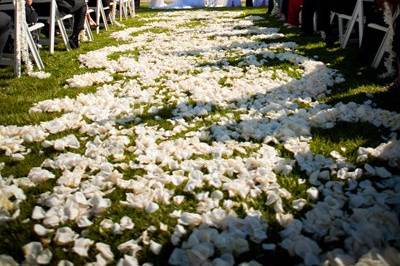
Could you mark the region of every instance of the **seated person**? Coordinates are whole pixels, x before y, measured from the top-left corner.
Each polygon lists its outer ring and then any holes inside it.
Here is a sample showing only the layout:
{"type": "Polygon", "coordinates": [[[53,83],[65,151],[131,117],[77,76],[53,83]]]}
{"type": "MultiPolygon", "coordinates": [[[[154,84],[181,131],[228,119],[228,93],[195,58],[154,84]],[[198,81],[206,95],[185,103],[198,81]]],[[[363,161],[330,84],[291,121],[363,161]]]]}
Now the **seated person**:
{"type": "MultiPolygon", "coordinates": [[[[107,20],[109,20],[110,8],[110,2],[112,1],[108,0],[102,0],[103,7],[105,8],[105,13],[107,20]]],[[[97,5],[97,0],[88,0],[87,4],[89,8],[90,7],[96,7],[97,5]]]]}
{"type": "MultiPolygon", "coordinates": [[[[327,0],[304,0],[303,8],[302,13],[302,34],[306,36],[312,35],[314,32],[314,14],[316,14],[317,22],[317,31],[323,32],[325,36],[325,41],[328,46],[333,46],[335,41],[332,33],[332,29],[330,23],[330,14],[331,8],[330,4],[331,2],[327,0]]],[[[337,0],[330,0],[335,1],[337,0]]]]}
{"type": "MultiPolygon", "coordinates": [[[[32,4],[32,0],[26,0],[25,8],[26,20],[26,21],[29,27],[37,23],[38,21],[38,15],[36,11],[33,7],[32,4]]],[[[38,48],[42,47],[41,46],[39,43],[39,30],[36,30],[31,33],[34,40],[38,48]]]]}
{"type": "Polygon", "coordinates": [[[69,43],[72,49],[75,49],[79,47],[79,33],[84,29],[84,25],[87,8],[87,6],[84,0],[56,0],[57,5],[59,10],[62,14],[72,14],[74,18],[73,29],[71,36],[69,38],[69,43]]]}
{"type": "MultiPolygon", "coordinates": [[[[58,10],[61,16],[68,14],[72,14],[74,18],[73,29],[71,36],[69,38],[69,43],[71,48],[75,49],[79,47],[79,33],[84,29],[84,25],[87,7],[84,0],[56,0],[57,6],[58,6],[58,10]]],[[[33,5],[38,14],[45,17],[50,16],[50,3],[37,3],[33,2],[33,5]]],[[[49,32],[49,28],[48,21],[46,23],[45,27],[42,31],[48,38],[49,32]]]]}

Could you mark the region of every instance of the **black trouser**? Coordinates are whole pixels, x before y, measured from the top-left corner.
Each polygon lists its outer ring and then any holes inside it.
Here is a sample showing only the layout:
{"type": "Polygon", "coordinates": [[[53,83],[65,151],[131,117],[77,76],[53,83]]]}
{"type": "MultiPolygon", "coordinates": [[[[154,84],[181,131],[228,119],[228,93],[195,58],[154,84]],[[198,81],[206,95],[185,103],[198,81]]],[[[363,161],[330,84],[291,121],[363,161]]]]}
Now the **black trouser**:
{"type": "Polygon", "coordinates": [[[317,15],[317,26],[318,30],[323,31],[328,35],[332,34],[331,33],[330,20],[330,8],[328,0],[304,0],[302,14],[302,31],[306,34],[312,34],[314,30],[313,31],[314,13],[318,14],[317,15]]]}
{"type": "Polygon", "coordinates": [[[112,1],[108,0],[102,0],[103,6],[105,7],[109,7],[109,8],[105,10],[105,13],[107,20],[110,13],[110,2],[112,1]]]}
{"type": "Polygon", "coordinates": [[[84,25],[87,8],[86,2],[83,0],[57,0],[56,3],[57,1],[58,8],[61,13],[73,15],[74,19],[73,30],[71,37],[72,39],[76,38],[77,39],[79,35],[80,31],[84,29],[84,25]]]}
{"type": "MultiPolygon", "coordinates": [[[[88,6],[91,7],[96,7],[97,5],[97,0],[89,0],[87,3],[88,6]]],[[[110,2],[112,1],[108,0],[102,0],[102,3],[104,8],[109,7],[110,7],[110,2]]],[[[106,9],[105,8],[105,13],[107,19],[108,17],[110,12],[110,8],[106,9]]],[[[94,19],[93,16],[92,18],[94,19]]]]}
{"type": "Polygon", "coordinates": [[[396,21],[394,23],[394,28],[395,34],[394,38],[393,45],[394,52],[396,52],[397,68],[397,77],[396,82],[399,86],[400,84],[400,17],[397,17],[396,21]]]}
{"type": "Polygon", "coordinates": [[[397,54],[397,58],[399,58],[400,54],[400,16],[398,16],[395,21],[394,24],[394,30],[395,34],[394,38],[393,47],[394,50],[397,54]]]}
{"type": "Polygon", "coordinates": [[[71,14],[74,16],[74,22],[72,35],[73,37],[77,37],[79,34],[84,28],[85,16],[86,16],[87,8],[86,3],[71,14]]]}
{"type": "Polygon", "coordinates": [[[281,11],[285,16],[286,19],[288,16],[288,4],[289,0],[282,0],[281,7],[281,11]]]}
{"type": "Polygon", "coordinates": [[[10,16],[3,12],[0,12],[0,59],[2,56],[3,50],[7,42],[10,32],[12,25],[12,20],[10,16]]]}
{"type": "Polygon", "coordinates": [[[268,12],[270,15],[273,10],[274,8],[274,1],[276,0],[269,0],[268,3],[268,12]]]}

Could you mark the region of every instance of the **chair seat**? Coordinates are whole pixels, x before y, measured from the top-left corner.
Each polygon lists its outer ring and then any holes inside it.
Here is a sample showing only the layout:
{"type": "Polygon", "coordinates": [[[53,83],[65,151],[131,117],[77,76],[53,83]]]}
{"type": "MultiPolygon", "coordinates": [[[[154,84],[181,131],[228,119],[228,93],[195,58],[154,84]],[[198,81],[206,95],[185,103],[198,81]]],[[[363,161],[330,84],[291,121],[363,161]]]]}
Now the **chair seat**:
{"type": "Polygon", "coordinates": [[[9,11],[14,9],[14,7],[12,3],[1,3],[0,1],[0,10],[5,11],[9,11]]]}
{"type": "Polygon", "coordinates": [[[374,23],[370,23],[369,25],[368,23],[368,27],[378,30],[385,32],[387,32],[388,28],[374,23]]]}
{"type": "Polygon", "coordinates": [[[10,66],[14,65],[14,54],[3,53],[1,58],[0,59],[0,65],[3,66],[10,66]]]}
{"type": "Polygon", "coordinates": [[[59,18],[62,20],[73,18],[74,17],[70,14],[66,14],[68,15],[65,15],[59,18]]]}
{"type": "Polygon", "coordinates": [[[344,14],[337,13],[338,17],[342,19],[346,19],[349,20],[353,17],[352,16],[344,14]]]}
{"type": "Polygon", "coordinates": [[[30,32],[37,30],[45,26],[43,23],[35,23],[34,25],[30,26],[28,27],[30,28],[28,28],[30,32]]]}

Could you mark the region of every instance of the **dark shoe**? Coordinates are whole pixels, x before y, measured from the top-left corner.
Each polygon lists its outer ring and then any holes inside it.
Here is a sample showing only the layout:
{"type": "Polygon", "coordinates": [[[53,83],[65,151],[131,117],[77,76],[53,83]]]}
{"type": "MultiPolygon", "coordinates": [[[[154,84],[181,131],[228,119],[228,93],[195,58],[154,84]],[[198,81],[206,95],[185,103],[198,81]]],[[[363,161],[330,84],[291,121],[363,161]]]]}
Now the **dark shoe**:
{"type": "Polygon", "coordinates": [[[70,37],[69,40],[69,44],[72,49],[76,49],[79,48],[79,43],[78,38],[72,37],[70,37]]]}
{"type": "Polygon", "coordinates": [[[325,39],[326,47],[329,48],[333,48],[335,45],[335,39],[331,38],[329,38],[329,37],[325,39]]]}
{"type": "Polygon", "coordinates": [[[50,35],[49,29],[49,25],[47,24],[45,24],[45,27],[41,30],[41,34],[42,32],[48,40],[50,35]]]}
{"type": "Polygon", "coordinates": [[[335,46],[335,43],[336,39],[334,35],[330,34],[327,35],[323,34],[323,38],[326,44],[326,47],[331,48],[335,46]]]}
{"type": "Polygon", "coordinates": [[[392,96],[397,97],[397,99],[400,99],[400,80],[397,80],[395,81],[390,85],[388,89],[388,93],[392,96]]]}
{"type": "Polygon", "coordinates": [[[315,34],[311,33],[302,31],[302,33],[301,31],[299,35],[302,37],[311,37],[315,34]]]}

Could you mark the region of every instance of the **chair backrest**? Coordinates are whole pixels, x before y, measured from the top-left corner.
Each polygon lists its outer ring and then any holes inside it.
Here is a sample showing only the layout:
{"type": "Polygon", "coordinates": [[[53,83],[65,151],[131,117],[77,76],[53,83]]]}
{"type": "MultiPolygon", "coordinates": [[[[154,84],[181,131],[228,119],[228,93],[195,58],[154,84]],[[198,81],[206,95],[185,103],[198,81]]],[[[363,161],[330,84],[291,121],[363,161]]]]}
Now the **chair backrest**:
{"type": "MultiPolygon", "coordinates": [[[[25,18],[23,15],[25,13],[17,13],[19,9],[18,6],[18,2],[10,0],[1,0],[0,5],[0,10],[14,10],[14,60],[7,62],[14,67],[14,72],[17,77],[21,76],[21,69],[22,61],[21,59],[23,51],[22,43],[22,39],[26,39],[27,47],[31,53],[37,66],[43,70],[44,66],[31,34],[25,18]],[[17,4],[17,8],[15,7],[17,4]]],[[[25,8],[23,5],[21,8],[25,8]]]]}
{"type": "Polygon", "coordinates": [[[6,4],[10,4],[14,5],[14,1],[12,0],[0,0],[0,5],[6,4]]]}
{"type": "Polygon", "coordinates": [[[12,0],[0,0],[0,11],[5,11],[14,10],[14,4],[12,0]]]}

